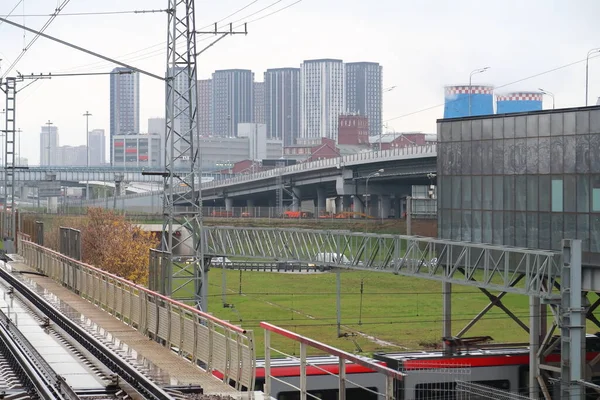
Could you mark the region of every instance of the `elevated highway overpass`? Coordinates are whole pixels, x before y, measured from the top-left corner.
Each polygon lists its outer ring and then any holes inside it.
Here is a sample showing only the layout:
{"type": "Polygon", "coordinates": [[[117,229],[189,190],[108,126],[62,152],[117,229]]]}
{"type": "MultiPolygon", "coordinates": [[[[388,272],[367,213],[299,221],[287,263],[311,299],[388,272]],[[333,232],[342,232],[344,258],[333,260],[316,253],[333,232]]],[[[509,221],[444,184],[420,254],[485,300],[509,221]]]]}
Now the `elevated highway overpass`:
{"type": "MultiPolygon", "coordinates": [[[[30,167],[17,167],[14,171],[15,181],[25,184],[26,186],[35,187],[38,182],[49,181],[58,181],[67,186],[77,186],[88,181],[107,182],[123,181],[128,182],[159,183],[163,182],[163,177],[155,175],[144,175],[145,168],[99,167],[46,166],[34,166],[30,167]]],[[[221,173],[205,172],[202,177],[210,177],[215,179],[219,179],[224,176],[221,173]]],[[[0,182],[3,182],[5,178],[5,170],[0,168],[0,182]]],[[[175,173],[185,173],[185,170],[176,170],[175,173]]]]}
{"type": "MultiPolygon", "coordinates": [[[[425,185],[431,183],[427,175],[436,172],[437,150],[435,144],[427,146],[414,146],[378,152],[373,152],[316,161],[218,180],[202,184],[202,195],[205,206],[221,206],[227,209],[234,207],[247,207],[251,209],[258,206],[277,207],[282,205],[286,208],[299,209],[302,201],[313,201],[316,207],[325,210],[327,198],[335,198],[339,210],[352,208],[356,212],[366,212],[387,217],[394,208],[397,216],[400,212],[401,199],[411,194],[412,185],[425,185]],[[384,169],[375,177],[374,172],[384,169]],[[369,210],[364,210],[368,203],[369,210]]],[[[152,205],[160,204],[161,190],[150,193],[133,194],[117,198],[118,207],[141,211],[152,205]]],[[[83,205],[103,207],[106,201],[102,200],[84,202],[83,205]]]]}

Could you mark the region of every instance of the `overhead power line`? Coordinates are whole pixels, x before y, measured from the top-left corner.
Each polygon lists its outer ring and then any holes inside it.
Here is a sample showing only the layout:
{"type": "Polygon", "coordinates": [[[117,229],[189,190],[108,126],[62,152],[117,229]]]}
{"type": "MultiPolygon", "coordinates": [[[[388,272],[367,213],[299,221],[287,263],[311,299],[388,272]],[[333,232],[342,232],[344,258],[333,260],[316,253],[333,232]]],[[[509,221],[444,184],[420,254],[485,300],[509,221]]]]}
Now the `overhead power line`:
{"type": "Polygon", "coordinates": [[[20,17],[40,17],[73,16],[83,16],[106,15],[131,14],[135,14],[158,13],[166,12],[169,10],[163,9],[158,9],[154,10],[134,10],[112,11],[86,12],[64,13],[58,14],[59,10],[57,12],[48,14],[16,14],[0,15],[0,17],[6,18],[13,17],[15,18],[20,17]]]}
{"type": "MultiPolygon", "coordinates": [[[[495,89],[498,89],[513,85],[531,79],[564,69],[587,61],[583,59],[573,62],[557,67],[538,73],[495,87],[495,89]]],[[[383,121],[384,123],[398,119],[410,116],[435,109],[444,106],[446,102],[439,104],[404,114],[391,118],[387,119],[383,121]]],[[[588,58],[590,59],[600,57],[600,55],[596,55],[588,58]]],[[[456,99],[451,101],[457,101],[456,99]]]]}
{"type": "MultiPolygon", "coordinates": [[[[19,0],[17,3],[9,13],[6,17],[11,17],[9,16],[13,15],[13,13],[23,1],[24,0],[19,0]]],[[[0,26],[1,26],[3,22],[0,21],[0,26]]]]}
{"type": "MultiPolygon", "coordinates": [[[[162,42],[128,53],[122,55],[117,58],[126,62],[135,62],[159,56],[164,55],[166,50],[161,47],[166,46],[166,42],[162,42]],[[150,52],[144,52],[147,50],[151,50],[150,52]],[[157,48],[156,50],[152,50],[151,49],[157,48]]],[[[102,69],[111,65],[100,61],[88,64],[58,70],[55,72],[70,72],[82,69],[102,69]]],[[[284,7],[250,21],[247,23],[253,23],[276,14],[304,0],[298,0],[284,7]]],[[[259,11],[248,15],[239,20],[244,20],[281,2],[283,0],[279,0],[263,8],[259,11]]],[[[221,19],[222,21],[232,16],[237,14],[256,2],[257,1],[252,1],[252,2],[230,14],[230,15],[221,19]]],[[[212,39],[209,37],[201,39],[197,39],[197,43],[212,39]]],[[[199,29],[200,30],[206,29],[214,26],[214,23],[199,29]]],[[[245,24],[242,23],[233,27],[236,29],[241,27],[245,24]]],[[[223,28],[230,26],[225,24],[220,27],[223,28]]]]}
{"type": "Polygon", "coordinates": [[[67,6],[70,0],[64,0],[63,3],[58,6],[57,7],[54,14],[50,18],[28,44],[24,47],[22,51],[17,58],[9,67],[2,76],[4,79],[22,58],[25,54],[33,45],[37,40],[50,25],[54,20],[59,13],[67,6]]]}

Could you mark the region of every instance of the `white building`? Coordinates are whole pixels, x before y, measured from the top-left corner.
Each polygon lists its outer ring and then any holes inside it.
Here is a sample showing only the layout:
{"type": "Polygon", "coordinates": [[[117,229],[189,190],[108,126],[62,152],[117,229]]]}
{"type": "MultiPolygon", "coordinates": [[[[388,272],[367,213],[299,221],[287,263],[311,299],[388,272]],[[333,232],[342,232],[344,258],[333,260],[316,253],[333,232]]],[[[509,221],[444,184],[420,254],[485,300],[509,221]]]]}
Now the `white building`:
{"type": "Polygon", "coordinates": [[[66,145],[58,147],[57,152],[57,165],[64,166],[77,166],[82,167],[87,165],[86,152],[87,148],[85,145],[73,146],[66,145]]]}
{"type": "Polygon", "coordinates": [[[137,168],[146,167],[158,167],[163,165],[164,153],[160,150],[163,149],[160,135],[156,134],[139,134],[135,135],[121,135],[113,137],[113,152],[112,156],[113,162],[113,166],[120,167],[133,167],[137,168]]]}
{"type": "Polygon", "coordinates": [[[104,129],[94,129],[88,133],[89,155],[89,166],[100,166],[106,164],[106,142],[105,133],[104,129]]]}
{"type": "Polygon", "coordinates": [[[42,126],[40,136],[40,165],[44,166],[53,165],[59,165],[58,162],[59,159],[58,150],[59,139],[58,134],[58,127],[51,125],[42,126]]]}
{"type": "Polygon", "coordinates": [[[28,158],[24,157],[17,156],[16,158],[15,156],[15,166],[28,166],[28,158]]]}
{"type": "Polygon", "coordinates": [[[250,123],[240,123],[238,126],[238,137],[243,138],[248,138],[248,159],[253,160],[261,160],[267,158],[267,129],[266,124],[250,123]]]}
{"type": "Polygon", "coordinates": [[[332,59],[319,59],[317,60],[305,60],[301,66],[300,79],[301,112],[300,131],[300,137],[305,139],[325,137],[337,141],[338,125],[338,118],[345,110],[345,71],[343,61],[332,59]]]}
{"type": "MultiPolygon", "coordinates": [[[[232,167],[235,163],[246,160],[253,159],[253,154],[257,154],[260,156],[267,156],[262,158],[272,159],[281,157],[282,151],[282,142],[279,140],[267,140],[262,142],[258,142],[258,150],[255,144],[253,151],[250,137],[236,137],[232,138],[216,137],[200,137],[199,151],[202,163],[202,170],[207,171],[222,170],[232,167]]],[[[259,128],[259,135],[266,135],[266,127],[259,128]]],[[[250,135],[253,134],[252,124],[239,124],[250,126],[242,129],[250,129],[250,135]]]]}
{"type": "Polygon", "coordinates": [[[134,134],[140,132],[140,125],[139,116],[140,112],[139,81],[139,74],[121,66],[112,70],[110,77],[110,137],[111,155],[112,153],[112,138],[117,135],[134,134]]]}

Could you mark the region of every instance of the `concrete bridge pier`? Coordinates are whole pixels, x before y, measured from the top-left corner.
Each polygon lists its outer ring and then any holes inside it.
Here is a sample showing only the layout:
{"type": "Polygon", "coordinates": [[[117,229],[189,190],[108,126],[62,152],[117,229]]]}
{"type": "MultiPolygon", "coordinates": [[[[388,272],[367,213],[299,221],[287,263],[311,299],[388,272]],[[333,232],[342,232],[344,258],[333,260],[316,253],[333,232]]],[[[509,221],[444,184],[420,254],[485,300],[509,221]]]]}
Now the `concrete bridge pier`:
{"type": "Polygon", "coordinates": [[[386,219],[390,217],[391,211],[392,200],[390,195],[381,195],[379,196],[380,200],[380,218],[382,219],[386,219]]]}
{"type": "Polygon", "coordinates": [[[254,211],[255,203],[253,199],[247,199],[246,205],[247,209],[247,212],[252,216],[254,216],[254,211]]]}
{"type": "Polygon", "coordinates": [[[343,196],[339,196],[335,198],[335,213],[339,213],[343,212],[343,196]]]}
{"type": "Polygon", "coordinates": [[[317,188],[317,197],[316,206],[318,214],[323,213],[326,211],[326,201],[327,203],[326,193],[325,189],[321,188],[317,188]]]}
{"type": "Polygon", "coordinates": [[[232,211],[233,209],[233,198],[228,198],[230,197],[226,198],[225,199],[225,208],[227,212],[232,211]]]}
{"type": "Polygon", "coordinates": [[[342,210],[340,211],[348,211],[351,209],[352,205],[352,196],[348,195],[343,195],[342,198],[342,210]]]}
{"type": "Polygon", "coordinates": [[[365,210],[365,213],[372,217],[375,217],[379,216],[379,203],[381,195],[372,194],[368,194],[368,210],[365,210]]]}
{"type": "Polygon", "coordinates": [[[47,200],[47,211],[50,213],[57,213],[58,211],[58,197],[48,197],[47,200]]]}
{"type": "Polygon", "coordinates": [[[20,197],[21,201],[26,201],[28,198],[30,192],[30,188],[24,185],[20,187],[19,199],[20,197]]]}
{"type": "MultiPolygon", "coordinates": [[[[363,200],[362,200],[360,195],[355,195],[352,197],[353,201],[353,211],[356,213],[363,213],[364,211],[364,205],[363,200]]],[[[357,215],[355,215],[355,218],[361,218],[357,215]]]]}
{"type": "Polygon", "coordinates": [[[292,211],[300,211],[301,199],[301,189],[298,187],[292,187],[292,192],[293,196],[292,201],[292,211]]]}

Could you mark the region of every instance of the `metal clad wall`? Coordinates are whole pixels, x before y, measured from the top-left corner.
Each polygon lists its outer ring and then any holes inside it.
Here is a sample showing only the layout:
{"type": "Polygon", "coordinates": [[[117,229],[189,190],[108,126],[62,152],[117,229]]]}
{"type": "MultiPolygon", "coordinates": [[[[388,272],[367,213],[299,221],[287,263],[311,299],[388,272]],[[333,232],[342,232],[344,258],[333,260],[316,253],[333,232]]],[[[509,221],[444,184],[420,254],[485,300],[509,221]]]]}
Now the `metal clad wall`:
{"type": "Polygon", "coordinates": [[[497,95],[497,114],[538,111],[542,110],[543,95],[539,92],[516,92],[512,93],[509,93],[505,95],[497,95]]]}
{"type": "Polygon", "coordinates": [[[490,115],[494,113],[493,108],[493,87],[489,86],[473,86],[463,85],[461,86],[447,86],[445,89],[445,97],[444,118],[458,118],[470,116],[490,115]],[[470,101],[471,105],[469,114],[469,90],[470,92],[470,101]]]}
{"type": "Polygon", "coordinates": [[[438,120],[438,234],[440,238],[502,245],[560,250],[562,239],[583,239],[584,263],[600,267],[600,151],[600,106],[582,108],[502,115],[472,119],[438,120]]]}

